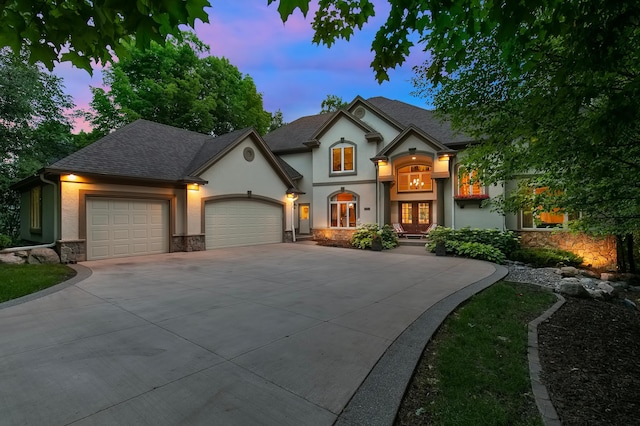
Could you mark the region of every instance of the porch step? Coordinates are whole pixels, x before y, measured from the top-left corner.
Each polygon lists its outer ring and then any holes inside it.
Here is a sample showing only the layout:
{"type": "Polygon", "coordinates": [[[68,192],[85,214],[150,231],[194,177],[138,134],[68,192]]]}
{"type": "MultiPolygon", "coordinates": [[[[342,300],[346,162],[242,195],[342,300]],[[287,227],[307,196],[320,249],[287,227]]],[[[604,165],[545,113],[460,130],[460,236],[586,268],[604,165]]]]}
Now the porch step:
{"type": "Polygon", "coordinates": [[[427,240],[423,238],[418,239],[406,238],[399,238],[399,245],[402,246],[419,246],[424,247],[427,242],[427,240]]]}

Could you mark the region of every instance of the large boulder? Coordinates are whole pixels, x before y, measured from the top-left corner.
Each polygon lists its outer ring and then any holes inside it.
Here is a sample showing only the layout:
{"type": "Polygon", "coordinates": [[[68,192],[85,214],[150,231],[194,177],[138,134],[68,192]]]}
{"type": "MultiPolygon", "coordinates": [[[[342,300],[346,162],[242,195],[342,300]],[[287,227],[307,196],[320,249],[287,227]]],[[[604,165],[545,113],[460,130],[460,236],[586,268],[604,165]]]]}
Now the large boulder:
{"type": "Polygon", "coordinates": [[[60,263],[60,259],[57,253],[53,249],[47,248],[37,248],[31,250],[29,254],[28,261],[29,264],[56,264],[60,263]]]}
{"type": "Polygon", "coordinates": [[[569,296],[578,297],[589,298],[590,294],[579,281],[567,280],[563,280],[563,282],[559,285],[558,290],[559,293],[564,294],[569,296]]]}
{"type": "Polygon", "coordinates": [[[0,264],[24,264],[26,260],[25,259],[25,258],[20,256],[15,253],[7,253],[5,254],[0,254],[0,264]]]}
{"type": "Polygon", "coordinates": [[[560,275],[563,277],[574,277],[580,274],[580,270],[574,267],[570,266],[560,267],[560,275]]]}

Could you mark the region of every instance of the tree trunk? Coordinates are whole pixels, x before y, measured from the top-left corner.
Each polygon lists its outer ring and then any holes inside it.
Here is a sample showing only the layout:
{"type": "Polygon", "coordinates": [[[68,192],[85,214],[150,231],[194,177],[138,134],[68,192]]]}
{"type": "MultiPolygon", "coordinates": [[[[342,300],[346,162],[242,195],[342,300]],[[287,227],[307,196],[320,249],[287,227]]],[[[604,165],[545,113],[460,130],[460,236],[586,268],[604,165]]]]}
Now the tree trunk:
{"type": "Polygon", "coordinates": [[[634,255],[634,239],[633,234],[627,234],[626,238],[627,246],[628,263],[629,265],[628,272],[632,273],[636,273],[636,269],[634,255]]]}

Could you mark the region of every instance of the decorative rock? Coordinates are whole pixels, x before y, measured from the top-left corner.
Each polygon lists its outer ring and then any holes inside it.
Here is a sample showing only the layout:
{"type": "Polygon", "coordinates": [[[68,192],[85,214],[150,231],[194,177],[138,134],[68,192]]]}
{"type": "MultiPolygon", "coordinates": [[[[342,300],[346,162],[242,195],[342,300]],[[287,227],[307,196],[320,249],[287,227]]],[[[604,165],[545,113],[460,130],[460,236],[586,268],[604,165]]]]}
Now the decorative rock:
{"type": "Polygon", "coordinates": [[[590,295],[588,291],[578,282],[574,282],[567,280],[563,280],[563,282],[559,285],[558,290],[559,293],[569,295],[567,296],[582,297],[589,297],[590,295]]]}
{"type": "Polygon", "coordinates": [[[597,285],[598,289],[602,290],[603,291],[609,295],[612,296],[616,293],[616,288],[615,288],[606,282],[599,282],[597,285]]]}
{"type": "Polygon", "coordinates": [[[53,249],[47,248],[38,248],[31,250],[28,259],[28,264],[56,264],[60,263],[60,259],[57,253],[53,249]]]}
{"type": "Polygon", "coordinates": [[[623,301],[623,305],[631,309],[637,309],[637,304],[629,299],[627,298],[626,297],[623,301]]]}
{"type": "Polygon", "coordinates": [[[584,276],[598,279],[600,278],[600,274],[596,272],[590,270],[586,270],[580,270],[580,274],[584,276]]]}
{"type": "Polygon", "coordinates": [[[579,282],[584,286],[587,287],[591,287],[593,288],[597,286],[595,281],[593,279],[584,277],[583,278],[579,278],[579,282]]]}
{"type": "Polygon", "coordinates": [[[603,272],[605,273],[601,273],[600,278],[603,281],[615,281],[617,280],[617,276],[615,273],[603,272]]]}
{"type": "Polygon", "coordinates": [[[18,256],[14,253],[8,253],[6,254],[0,254],[0,264],[23,264],[25,263],[25,259],[19,256],[18,256]]]}
{"type": "Polygon", "coordinates": [[[623,281],[618,281],[620,282],[605,282],[617,290],[624,290],[630,287],[628,283],[623,281]]]}
{"type": "Polygon", "coordinates": [[[570,267],[561,267],[560,270],[560,274],[564,277],[574,277],[580,273],[580,272],[577,268],[569,266],[570,267]]]}
{"type": "Polygon", "coordinates": [[[627,288],[631,291],[636,292],[640,292],[640,286],[630,286],[627,288]]]}
{"type": "Polygon", "coordinates": [[[603,290],[597,289],[596,290],[592,289],[586,289],[587,292],[591,298],[601,300],[609,297],[603,290]]]}
{"type": "Polygon", "coordinates": [[[29,253],[29,252],[25,250],[20,250],[22,251],[18,251],[14,252],[14,255],[24,259],[25,259],[25,262],[28,257],[29,253]]]}
{"type": "Polygon", "coordinates": [[[581,284],[579,279],[574,277],[566,277],[568,278],[563,278],[560,283],[564,283],[581,284]]]}

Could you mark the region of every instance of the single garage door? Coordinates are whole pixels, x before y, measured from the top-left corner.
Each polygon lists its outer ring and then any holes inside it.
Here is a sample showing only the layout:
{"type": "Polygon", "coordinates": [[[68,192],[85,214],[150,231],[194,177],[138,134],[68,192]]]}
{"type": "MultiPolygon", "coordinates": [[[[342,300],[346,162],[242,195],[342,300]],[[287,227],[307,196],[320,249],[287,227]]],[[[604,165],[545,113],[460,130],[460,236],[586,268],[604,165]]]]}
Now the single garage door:
{"type": "Polygon", "coordinates": [[[87,259],[92,260],[150,254],[164,253],[169,251],[169,201],[153,200],[140,200],[97,198],[87,198],[87,259]]]}
{"type": "Polygon", "coordinates": [[[283,206],[275,204],[252,200],[222,200],[208,202],[205,206],[205,227],[206,249],[273,243],[283,242],[283,206]]]}

